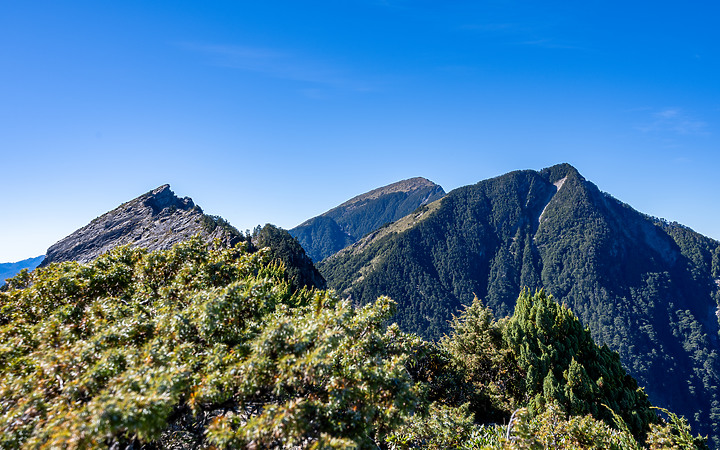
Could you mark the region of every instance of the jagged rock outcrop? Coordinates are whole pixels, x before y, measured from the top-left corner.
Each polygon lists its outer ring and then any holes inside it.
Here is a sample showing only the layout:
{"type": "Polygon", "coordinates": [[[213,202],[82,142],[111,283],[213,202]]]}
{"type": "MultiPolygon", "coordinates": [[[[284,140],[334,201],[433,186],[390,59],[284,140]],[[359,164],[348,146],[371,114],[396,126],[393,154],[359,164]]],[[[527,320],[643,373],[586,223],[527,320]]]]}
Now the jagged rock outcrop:
{"type": "Polygon", "coordinates": [[[419,207],[443,197],[445,193],[442,187],[424,178],[416,177],[381,187],[355,197],[320,215],[306,221],[289,231],[300,243],[313,261],[318,262],[344,248],[354,243],[367,234],[385,225],[408,215],[419,207]]]}
{"type": "Polygon", "coordinates": [[[271,256],[284,264],[290,280],[295,288],[325,288],[325,281],[299,243],[286,231],[268,224],[254,236],[253,242],[221,217],[208,215],[188,197],[178,198],[167,185],[163,185],[102,215],[49,248],[45,259],[40,266],[58,262],[71,261],[86,263],[116,247],[127,244],[152,251],[169,249],[175,244],[197,235],[208,243],[219,240],[222,247],[231,247],[242,241],[247,241],[248,251],[255,251],[260,248],[269,247],[271,256]]]}
{"type": "Polygon", "coordinates": [[[167,184],[155,189],[104,214],[50,247],[41,266],[57,262],[69,261],[88,262],[116,247],[127,244],[152,250],[168,249],[177,243],[196,235],[209,242],[217,238],[225,246],[232,246],[245,239],[243,235],[219,217],[206,215],[189,197],[178,198],[167,184]]]}

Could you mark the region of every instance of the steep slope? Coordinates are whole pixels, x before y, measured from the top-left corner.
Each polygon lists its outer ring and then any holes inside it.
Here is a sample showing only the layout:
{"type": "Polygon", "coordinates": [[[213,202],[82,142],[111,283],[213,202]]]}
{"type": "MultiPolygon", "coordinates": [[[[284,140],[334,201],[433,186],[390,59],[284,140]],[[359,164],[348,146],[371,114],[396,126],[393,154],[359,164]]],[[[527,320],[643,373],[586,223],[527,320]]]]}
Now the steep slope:
{"type": "Polygon", "coordinates": [[[295,288],[311,288],[326,289],[326,282],[320,273],[297,240],[290,235],[288,231],[282,229],[270,224],[267,224],[252,236],[251,245],[252,249],[265,248],[269,248],[272,255],[275,259],[280,260],[284,264],[287,275],[295,288]]]}
{"type": "Polygon", "coordinates": [[[409,214],[420,206],[441,198],[445,193],[441,187],[424,178],[417,177],[394,183],[357,196],[342,204],[289,230],[291,235],[297,238],[300,243],[312,259],[317,262],[353,243],[363,236],[386,224],[397,220],[409,214]]]}
{"type": "Polygon", "coordinates": [[[32,270],[40,264],[44,258],[44,256],[39,256],[34,258],[29,258],[21,261],[10,263],[0,263],[0,287],[4,284],[6,279],[14,276],[22,270],[25,269],[32,270]]]}
{"type": "Polygon", "coordinates": [[[705,433],[720,429],[720,372],[717,311],[720,298],[720,244],[679,225],[666,223],[642,214],[602,192],[570,166],[565,164],[539,171],[520,171],[457,189],[415,214],[372,234],[321,263],[320,268],[329,286],[363,304],[383,293],[398,301],[397,319],[402,328],[435,340],[448,331],[448,322],[461,305],[470,303],[475,293],[500,317],[511,313],[521,287],[544,288],[578,315],[596,340],[619,352],[624,366],[645,386],[653,402],[684,414],[698,431],[705,433]]]}
{"type": "Polygon", "coordinates": [[[177,243],[197,234],[204,240],[210,242],[217,238],[224,245],[229,247],[245,239],[243,235],[221,218],[207,215],[188,196],[182,199],[175,196],[169,185],[163,185],[104,214],[50,247],[41,266],[56,262],[71,261],[88,262],[118,246],[127,244],[152,250],[168,249],[177,243]]]}
{"type": "Polygon", "coordinates": [[[171,191],[169,185],[164,185],[130,201],[99,217],[49,248],[45,259],[40,266],[66,261],[89,262],[117,247],[125,244],[149,250],[166,250],[178,243],[197,235],[205,242],[213,242],[217,239],[222,247],[229,248],[244,240],[250,252],[269,246],[272,258],[280,261],[285,265],[290,281],[295,289],[314,287],[324,289],[327,283],[297,241],[286,231],[269,224],[258,230],[252,241],[221,217],[207,215],[188,197],[180,199],[171,191]]]}

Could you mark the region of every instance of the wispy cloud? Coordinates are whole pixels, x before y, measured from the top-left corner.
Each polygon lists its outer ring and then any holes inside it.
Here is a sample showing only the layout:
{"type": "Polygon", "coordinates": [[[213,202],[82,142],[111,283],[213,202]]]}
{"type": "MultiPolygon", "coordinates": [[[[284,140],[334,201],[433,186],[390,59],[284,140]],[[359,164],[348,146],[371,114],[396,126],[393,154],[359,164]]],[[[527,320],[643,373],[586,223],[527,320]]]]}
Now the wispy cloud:
{"type": "Polygon", "coordinates": [[[463,24],[459,28],[465,31],[485,34],[499,40],[497,41],[506,45],[525,46],[549,49],[560,49],[583,50],[586,48],[578,43],[551,37],[558,33],[557,26],[550,23],[544,23],[541,27],[519,23],[503,22],[490,23],[463,24]]]}
{"type": "Polygon", "coordinates": [[[273,49],[258,47],[231,45],[214,45],[183,43],[181,47],[207,56],[210,64],[244,71],[252,72],[279,79],[305,82],[330,87],[361,91],[373,90],[369,84],[361,82],[350,77],[339,67],[290,52],[273,49]]]}
{"type": "Polygon", "coordinates": [[[403,7],[407,6],[408,2],[407,0],[377,0],[372,3],[378,6],[385,7],[403,7]]]}
{"type": "Polygon", "coordinates": [[[513,23],[483,23],[481,24],[469,24],[461,25],[460,29],[469,31],[488,32],[512,32],[517,31],[521,28],[519,24],[513,23]]]}
{"type": "Polygon", "coordinates": [[[554,39],[548,38],[543,38],[541,39],[536,39],[521,41],[514,43],[517,45],[531,46],[549,49],[559,49],[580,50],[584,49],[581,46],[568,43],[560,42],[554,39]]]}
{"type": "Polygon", "coordinates": [[[667,107],[660,110],[652,111],[650,121],[636,128],[643,133],[662,132],[669,132],[681,135],[704,135],[709,134],[707,123],[694,117],[687,113],[682,108],[674,107],[667,107]]]}

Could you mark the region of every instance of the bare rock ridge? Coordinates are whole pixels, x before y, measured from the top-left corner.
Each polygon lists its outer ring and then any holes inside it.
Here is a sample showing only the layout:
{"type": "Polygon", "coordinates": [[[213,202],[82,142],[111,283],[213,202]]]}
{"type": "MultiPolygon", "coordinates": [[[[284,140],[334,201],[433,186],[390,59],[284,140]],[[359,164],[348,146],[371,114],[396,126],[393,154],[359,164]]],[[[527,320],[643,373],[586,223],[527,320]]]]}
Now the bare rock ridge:
{"type": "Polygon", "coordinates": [[[232,246],[243,240],[243,236],[235,229],[220,218],[206,215],[189,197],[178,198],[166,184],[134,199],[95,219],[90,223],[50,247],[41,266],[56,262],[70,261],[89,262],[115,247],[127,244],[152,250],[166,249],[197,234],[209,242],[217,238],[226,246],[232,246]]]}
{"type": "Polygon", "coordinates": [[[422,177],[416,177],[410,179],[399,181],[386,186],[374,189],[366,193],[356,196],[324,214],[332,215],[333,211],[360,205],[387,195],[398,193],[407,194],[420,191],[428,193],[428,200],[432,197],[440,196],[444,195],[444,190],[438,185],[422,177]]]}
{"type": "Polygon", "coordinates": [[[442,198],[445,194],[442,187],[424,178],[416,177],[378,188],[357,196],[322,214],[306,221],[289,231],[300,243],[313,261],[318,262],[344,248],[354,243],[367,234],[385,225],[408,215],[421,206],[442,198]]]}

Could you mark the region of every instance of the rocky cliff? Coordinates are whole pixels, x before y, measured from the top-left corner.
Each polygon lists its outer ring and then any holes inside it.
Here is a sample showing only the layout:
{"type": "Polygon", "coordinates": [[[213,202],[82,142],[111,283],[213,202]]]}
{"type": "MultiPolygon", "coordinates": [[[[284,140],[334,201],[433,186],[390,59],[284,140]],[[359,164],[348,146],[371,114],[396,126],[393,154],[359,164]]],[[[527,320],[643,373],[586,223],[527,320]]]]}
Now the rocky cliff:
{"type": "Polygon", "coordinates": [[[88,262],[115,247],[126,244],[151,250],[168,249],[177,243],[197,234],[209,242],[217,238],[226,246],[232,246],[244,239],[243,235],[219,217],[206,215],[189,197],[180,198],[175,195],[168,185],[163,185],[104,214],[50,247],[41,266],[56,262],[69,261],[88,262]]]}

